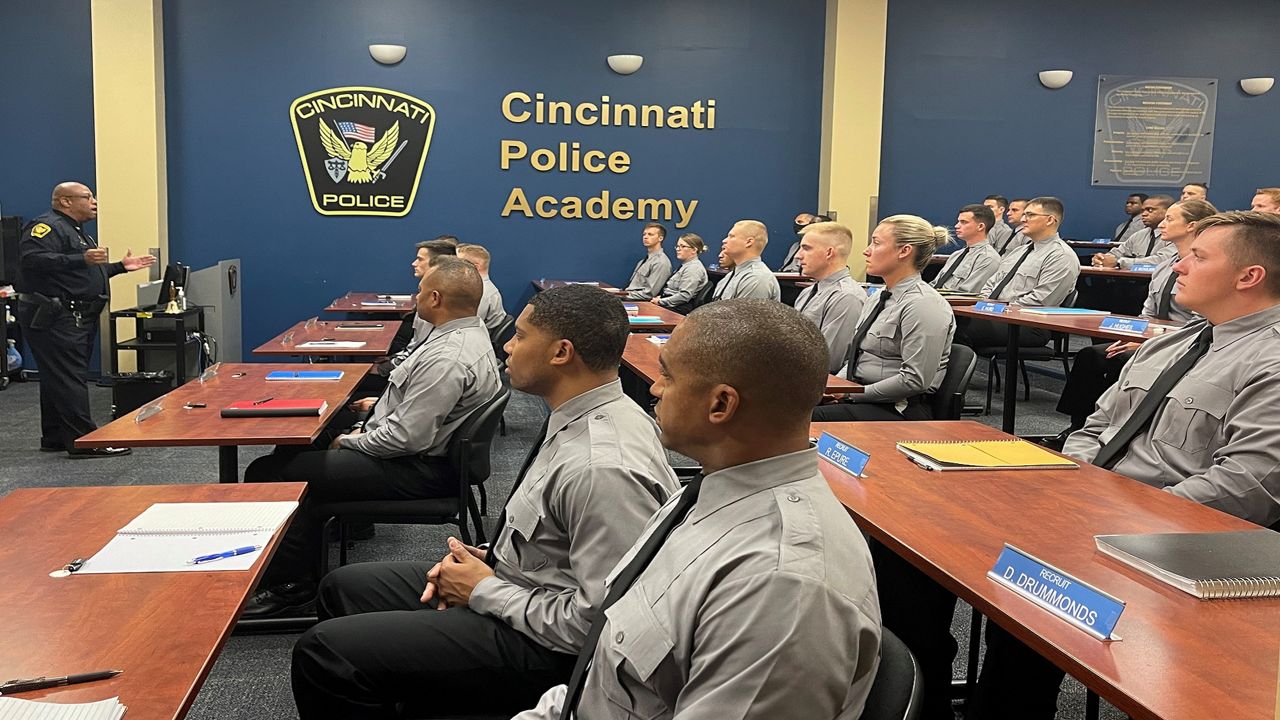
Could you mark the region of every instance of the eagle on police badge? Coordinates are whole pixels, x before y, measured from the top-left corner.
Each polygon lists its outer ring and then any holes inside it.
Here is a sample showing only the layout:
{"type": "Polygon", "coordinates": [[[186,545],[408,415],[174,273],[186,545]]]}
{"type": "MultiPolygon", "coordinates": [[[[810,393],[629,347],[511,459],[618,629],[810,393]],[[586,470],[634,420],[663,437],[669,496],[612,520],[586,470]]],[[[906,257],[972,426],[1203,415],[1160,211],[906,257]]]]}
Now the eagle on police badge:
{"type": "Polygon", "coordinates": [[[385,172],[378,170],[379,166],[393,156],[399,142],[399,121],[395,122],[371,147],[362,141],[356,141],[348,148],[344,140],[322,119],[318,122],[323,149],[331,156],[327,163],[327,169],[335,182],[340,182],[345,171],[347,181],[354,183],[371,183],[385,176],[385,172]]]}

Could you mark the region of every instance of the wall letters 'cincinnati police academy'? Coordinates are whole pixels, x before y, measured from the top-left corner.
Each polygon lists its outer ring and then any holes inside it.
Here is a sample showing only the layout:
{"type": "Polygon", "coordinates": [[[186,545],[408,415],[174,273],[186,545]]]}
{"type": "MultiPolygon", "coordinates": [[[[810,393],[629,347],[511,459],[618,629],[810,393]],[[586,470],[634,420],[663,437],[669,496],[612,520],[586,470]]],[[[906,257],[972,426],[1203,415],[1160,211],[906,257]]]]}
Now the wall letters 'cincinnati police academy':
{"type": "Polygon", "coordinates": [[[360,215],[402,217],[409,213],[415,198],[435,123],[435,110],[423,100],[396,91],[369,87],[342,87],[318,91],[296,99],[290,107],[290,116],[308,188],[316,211],[324,215],[360,215]]]}

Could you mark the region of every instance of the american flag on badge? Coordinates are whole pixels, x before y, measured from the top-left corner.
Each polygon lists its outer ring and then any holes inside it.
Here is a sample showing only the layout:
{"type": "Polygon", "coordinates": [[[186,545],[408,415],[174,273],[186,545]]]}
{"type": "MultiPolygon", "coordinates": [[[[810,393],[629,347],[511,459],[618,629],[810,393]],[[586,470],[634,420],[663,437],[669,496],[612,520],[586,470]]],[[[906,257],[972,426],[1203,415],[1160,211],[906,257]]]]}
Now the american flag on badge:
{"type": "Polygon", "coordinates": [[[344,138],[353,139],[371,144],[375,139],[375,130],[373,127],[346,121],[338,121],[337,125],[344,138]]]}

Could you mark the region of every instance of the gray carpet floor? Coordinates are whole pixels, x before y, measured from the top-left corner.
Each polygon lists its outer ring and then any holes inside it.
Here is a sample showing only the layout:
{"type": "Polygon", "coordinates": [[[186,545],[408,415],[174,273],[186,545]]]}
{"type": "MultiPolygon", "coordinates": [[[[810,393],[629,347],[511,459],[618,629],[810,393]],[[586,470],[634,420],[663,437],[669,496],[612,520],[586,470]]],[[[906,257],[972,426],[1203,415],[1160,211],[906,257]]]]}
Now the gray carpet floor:
{"type": "MultiPolygon", "coordinates": [[[[38,386],[33,383],[15,383],[0,394],[0,416],[5,422],[0,438],[0,497],[15,488],[28,487],[218,482],[215,448],[143,448],[126,457],[73,461],[58,453],[37,453],[39,434],[38,386]]],[[[229,639],[188,716],[198,720],[297,717],[289,685],[289,657],[295,634],[235,635],[229,639]]],[[[496,440],[493,455],[494,474],[486,487],[494,507],[502,502],[547,410],[540,399],[516,391],[506,412],[508,434],[496,440]]],[[[436,558],[442,555],[448,528],[379,525],[375,538],[354,544],[350,561],[436,558]]],[[[1066,426],[1065,418],[1052,410],[1062,389],[1061,365],[1032,363],[1032,400],[1018,402],[1018,434],[1055,434],[1066,426]]],[[[1060,696],[1058,719],[1084,718],[1084,687],[1069,677],[1060,696]]],[[[957,612],[953,629],[961,648],[956,665],[956,677],[963,677],[968,641],[970,609],[962,605],[957,612]]],[[[90,385],[94,416],[102,424],[110,419],[110,390],[90,385]]],[[[985,363],[981,360],[969,391],[968,404],[982,403],[987,379],[985,363]]],[[[240,469],[268,450],[262,448],[241,448],[240,469]]],[[[1000,427],[1000,398],[997,392],[992,414],[973,418],[1000,427]]],[[[1102,717],[1111,720],[1125,716],[1103,702],[1102,717]]],[[[490,523],[497,514],[497,508],[490,506],[490,523]]]]}

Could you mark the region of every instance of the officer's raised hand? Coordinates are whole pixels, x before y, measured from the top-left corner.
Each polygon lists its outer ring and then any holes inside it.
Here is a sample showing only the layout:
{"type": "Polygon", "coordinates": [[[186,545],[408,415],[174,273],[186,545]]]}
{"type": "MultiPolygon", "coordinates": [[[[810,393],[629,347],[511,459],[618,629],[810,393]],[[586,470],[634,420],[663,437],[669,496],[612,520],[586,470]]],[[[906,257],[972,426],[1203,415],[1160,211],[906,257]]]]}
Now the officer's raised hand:
{"type": "Polygon", "coordinates": [[[133,256],[131,249],[127,249],[125,257],[122,260],[122,264],[126,271],[132,271],[152,266],[156,263],[156,259],[153,255],[133,256]]]}

